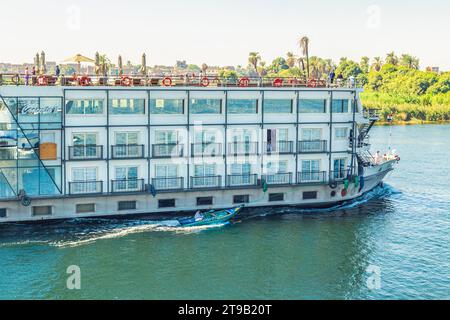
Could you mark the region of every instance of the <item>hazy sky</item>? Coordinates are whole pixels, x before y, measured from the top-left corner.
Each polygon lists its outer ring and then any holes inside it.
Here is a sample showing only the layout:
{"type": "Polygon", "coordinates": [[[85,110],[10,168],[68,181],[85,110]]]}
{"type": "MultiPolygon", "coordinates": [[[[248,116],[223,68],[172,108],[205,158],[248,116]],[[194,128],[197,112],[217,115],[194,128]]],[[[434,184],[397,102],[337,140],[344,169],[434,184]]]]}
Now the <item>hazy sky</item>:
{"type": "Polygon", "coordinates": [[[47,60],[58,62],[69,56],[79,53],[93,57],[96,50],[107,54],[115,63],[118,54],[122,54],[124,60],[139,63],[141,54],[146,51],[149,65],[160,64],[173,65],[176,60],[185,60],[189,63],[216,65],[246,65],[249,51],[258,51],[264,60],[270,63],[273,58],[289,51],[298,52],[297,43],[299,37],[306,34],[310,38],[311,54],[338,60],[342,56],[358,60],[364,55],[384,57],[387,52],[394,50],[397,54],[409,53],[420,58],[422,68],[431,65],[450,71],[450,0],[340,0],[184,0],[70,0],[0,0],[0,42],[0,62],[31,62],[36,51],[46,50],[47,60]]]}

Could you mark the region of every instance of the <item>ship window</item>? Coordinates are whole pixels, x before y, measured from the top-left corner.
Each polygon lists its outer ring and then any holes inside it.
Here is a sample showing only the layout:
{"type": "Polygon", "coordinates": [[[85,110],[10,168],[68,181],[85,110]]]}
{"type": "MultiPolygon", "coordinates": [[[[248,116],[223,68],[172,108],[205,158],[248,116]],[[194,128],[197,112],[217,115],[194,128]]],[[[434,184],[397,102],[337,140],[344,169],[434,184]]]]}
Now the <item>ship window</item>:
{"type": "Polygon", "coordinates": [[[231,99],[227,101],[227,112],[230,114],[256,114],[257,112],[257,100],[249,99],[231,99]]]}
{"type": "Polygon", "coordinates": [[[264,102],[264,113],[292,113],[293,100],[289,99],[265,99],[264,102]]]}
{"type": "Polygon", "coordinates": [[[5,208],[0,208],[0,218],[6,218],[7,216],[7,209],[5,208]]]}
{"type": "Polygon", "coordinates": [[[299,104],[298,109],[299,107],[299,113],[325,113],[326,111],[326,100],[324,99],[302,99],[304,100],[299,100],[299,104]]]}
{"type": "Polygon", "coordinates": [[[66,103],[66,113],[69,114],[103,114],[103,109],[104,101],[102,100],[67,100],[66,103]]]}
{"type": "Polygon", "coordinates": [[[317,199],[317,191],[307,191],[303,192],[303,200],[316,199],[317,199]]]}
{"type": "Polygon", "coordinates": [[[76,213],[94,213],[95,211],[95,204],[93,203],[89,203],[87,204],[76,204],[76,213]]]}
{"type": "Polygon", "coordinates": [[[119,201],[118,204],[118,210],[135,210],[136,208],[136,201],[119,201]]]}
{"type": "Polygon", "coordinates": [[[151,114],[183,114],[184,112],[184,100],[182,99],[151,99],[150,102],[150,110],[151,114]]]}
{"type": "Polygon", "coordinates": [[[332,112],[335,113],[343,113],[348,112],[348,100],[344,100],[338,99],[340,100],[333,100],[332,103],[332,112]]]}
{"type": "Polygon", "coordinates": [[[284,193],[270,193],[269,196],[269,202],[279,201],[283,201],[284,199],[284,193]]]}
{"type": "Polygon", "coordinates": [[[234,204],[249,203],[249,195],[234,195],[233,198],[233,202],[234,204]]]}
{"type": "Polygon", "coordinates": [[[193,114],[219,114],[223,111],[221,111],[221,107],[222,101],[219,99],[191,99],[190,109],[190,113],[193,114]]]}
{"type": "Polygon", "coordinates": [[[335,138],[338,139],[346,139],[348,136],[348,128],[344,127],[340,127],[342,128],[335,128],[335,138]]]}
{"type": "Polygon", "coordinates": [[[52,206],[36,206],[32,207],[32,215],[35,216],[40,216],[51,215],[52,213],[52,206]]]}
{"type": "Polygon", "coordinates": [[[162,199],[158,200],[158,208],[162,208],[175,207],[175,199],[162,199]]]}
{"type": "Polygon", "coordinates": [[[145,112],[145,99],[110,99],[110,110],[111,114],[117,114],[121,115],[126,114],[144,114],[145,112]]]}
{"type": "Polygon", "coordinates": [[[214,204],[213,203],[213,197],[197,197],[197,206],[210,205],[214,204]]]}

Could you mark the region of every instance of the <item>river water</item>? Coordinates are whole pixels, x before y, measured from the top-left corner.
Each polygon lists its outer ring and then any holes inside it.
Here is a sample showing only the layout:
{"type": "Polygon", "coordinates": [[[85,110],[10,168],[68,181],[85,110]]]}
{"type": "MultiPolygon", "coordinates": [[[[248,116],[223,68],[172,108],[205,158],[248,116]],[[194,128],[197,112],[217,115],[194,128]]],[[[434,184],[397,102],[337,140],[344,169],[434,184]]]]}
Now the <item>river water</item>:
{"type": "Polygon", "coordinates": [[[216,227],[182,229],[173,227],[174,221],[157,222],[147,219],[108,220],[104,219],[73,220],[43,225],[0,225],[0,299],[32,298],[47,299],[309,299],[450,299],[450,125],[416,125],[410,126],[376,127],[370,132],[374,150],[386,150],[392,128],[392,145],[402,157],[395,171],[385,180],[385,184],[363,197],[333,210],[307,211],[292,208],[254,209],[241,223],[216,227]],[[81,274],[81,290],[68,290],[66,284],[67,268],[72,265],[79,266],[81,274]]]}

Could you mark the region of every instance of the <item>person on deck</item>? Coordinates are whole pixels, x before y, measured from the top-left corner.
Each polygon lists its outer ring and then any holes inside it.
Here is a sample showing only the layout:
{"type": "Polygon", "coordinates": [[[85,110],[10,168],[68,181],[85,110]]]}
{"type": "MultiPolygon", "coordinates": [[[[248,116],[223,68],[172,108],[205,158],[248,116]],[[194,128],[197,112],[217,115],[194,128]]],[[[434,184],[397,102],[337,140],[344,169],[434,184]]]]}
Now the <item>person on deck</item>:
{"type": "Polygon", "coordinates": [[[28,86],[29,84],[29,80],[30,76],[29,69],[27,66],[25,69],[25,85],[28,86]]]}
{"type": "Polygon", "coordinates": [[[380,164],[381,160],[381,156],[380,151],[377,151],[374,157],[375,163],[376,164],[380,164]]]}
{"type": "Polygon", "coordinates": [[[332,69],[329,75],[329,80],[331,85],[332,84],[334,83],[335,75],[334,69],[333,71],[332,69]]]}
{"type": "Polygon", "coordinates": [[[60,75],[60,69],[59,65],[57,65],[55,70],[55,74],[58,79],[60,75]]]}

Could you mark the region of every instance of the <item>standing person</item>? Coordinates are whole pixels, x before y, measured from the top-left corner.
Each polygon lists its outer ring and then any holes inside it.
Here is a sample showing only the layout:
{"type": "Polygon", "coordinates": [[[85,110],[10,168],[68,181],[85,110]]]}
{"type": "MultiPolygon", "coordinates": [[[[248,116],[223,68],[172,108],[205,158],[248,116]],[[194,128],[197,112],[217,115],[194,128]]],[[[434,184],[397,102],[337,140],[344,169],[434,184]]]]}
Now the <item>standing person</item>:
{"type": "Polygon", "coordinates": [[[32,71],[32,84],[35,85],[36,83],[36,68],[37,67],[33,66],[32,71]]]}
{"type": "Polygon", "coordinates": [[[330,75],[329,73],[329,78],[330,84],[333,84],[334,82],[335,74],[334,70],[331,70],[330,75]]]}
{"type": "Polygon", "coordinates": [[[29,73],[29,69],[27,66],[25,69],[25,85],[28,86],[29,84],[29,79],[30,75],[29,73]]]}
{"type": "Polygon", "coordinates": [[[337,77],[337,85],[339,86],[341,85],[343,80],[343,76],[342,73],[339,73],[337,77]]]}
{"type": "Polygon", "coordinates": [[[350,87],[354,87],[355,85],[355,78],[352,74],[349,78],[349,83],[350,87]]]}
{"type": "Polygon", "coordinates": [[[58,64],[55,69],[55,74],[58,79],[60,75],[60,68],[58,64]]]}

